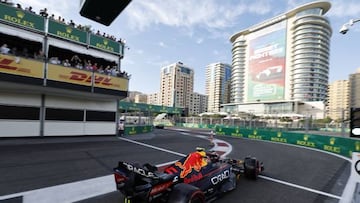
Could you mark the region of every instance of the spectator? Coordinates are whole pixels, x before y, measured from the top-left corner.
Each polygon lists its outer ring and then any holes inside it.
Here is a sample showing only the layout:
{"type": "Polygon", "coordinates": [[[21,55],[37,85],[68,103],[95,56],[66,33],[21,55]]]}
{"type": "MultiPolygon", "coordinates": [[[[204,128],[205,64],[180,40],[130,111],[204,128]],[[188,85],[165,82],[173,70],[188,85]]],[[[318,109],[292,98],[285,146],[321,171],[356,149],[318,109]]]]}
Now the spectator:
{"type": "Polygon", "coordinates": [[[83,65],[80,63],[78,63],[74,66],[79,69],[83,69],[83,65]]]}
{"type": "Polygon", "coordinates": [[[49,19],[54,20],[55,20],[55,15],[53,13],[49,18],[49,19]]]}
{"type": "Polygon", "coordinates": [[[91,70],[95,72],[97,72],[98,69],[96,61],[93,65],[91,70]]]}
{"type": "Polygon", "coordinates": [[[61,16],[59,16],[57,20],[59,22],[63,21],[62,20],[61,16]]]}
{"type": "Polygon", "coordinates": [[[9,0],[1,0],[1,3],[7,4],[12,6],[13,4],[14,3],[7,1],[9,0]]]}
{"type": "Polygon", "coordinates": [[[117,76],[118,72],[116,69],[117,68],[111,68],[111,75],[113,76],[117,76]]]}
{"type": "Polygon", "coordinates": [[[14,56],[19,56],[19,53],[16,47],[13,47],[11,50],[11,54],[16,55],[14,56]]]}
{"type": "Polygon", "coordinates": [[[34,58],[38,60],[44,60],[46,58],[44,53],[41,48],[39,51],[34,53],[34,58]]]}
{"type": "Polygon", "coordinates": [[[63,62],[63,66],[68,67],[70,67],[72,65],[70,64],[68,59],[65,59],[63,62]]]}
{"type": "Polygon", "coordinates": [[[10,50],[11,49],[9,49],[7,44],[3,44],[0,48],[0,53],[3,54],[9,54],[10,50]]]}
{"type": "Polygon", "coordinates": [[[78,55],[74,55],[70,60],[71,65],[75,67],[76,65],[82,62],[80,58],[79,59],[78,55]]]}
{"type": "Polygon", "coordinates": [[[21,54],[23,57],[28,58],[29,56],[28,50],[27,47],[24,47],[22,51],[22,54],[21,54]]]}
{"type": "Polygon", "coordinates": [[[73,20],[70,20],[69,25],[73,27],[75,27],[75,22],[74,24],[73,20]]]}
{"type": "Polygon", "coordinates": [[[99,69],[98,67],[98,72],[102,74],[104,73],[104,70],[103,65],[100,65],[99,69]]]}
{"type": "Polygon", "coordinates": [[[85,62],[85,69],[89,71],[92,71],[92,64],[90,60],[86,61],[85,62]]]}
{"type": "Polygon", "coordinates": [[[123,136],[124,135],[124,131],[125,127],[124,129],[125,125],[124,127],[125,121],[124,119],[120,119],[119,121],[118,128],[119,136],[123,136]]]}
{"type": "Polygon", "coordinates": [[[49,60],[50,63],[53,64],[61,64],[61,61],[57,58],[59,57],[51,57],[49,60]]]}
{"type": "Polygon", "coordinates": [[[21,9],[22,9],[22,7],[18,2],[16,5],[16,8],[21,9]]]}
{"type": "Polygon", "coordinates": [[[111,73],[110,66],[109,65],[105,68],[104,73],[105,74],[110,75],[111,73]]]}
{"type": "Polygon", "coordinates": [[[83,28],[79,23],[77,26],[77,30],[78,29],[82,30],[83,28]]]}
{"type": "Polygon", "coordinates": [[[43,8],[45,9],[40,10],[40,15],[46,18],[47,16],[48,18],[47,8],[43,8]]]}
{"type": "Polygon", "coordinates": [[[30,6],[26,8],[25,7],[25,11],[27,11],[31,13],[34,13],[34,11],[33,11],[31,6],[30,6]]]}

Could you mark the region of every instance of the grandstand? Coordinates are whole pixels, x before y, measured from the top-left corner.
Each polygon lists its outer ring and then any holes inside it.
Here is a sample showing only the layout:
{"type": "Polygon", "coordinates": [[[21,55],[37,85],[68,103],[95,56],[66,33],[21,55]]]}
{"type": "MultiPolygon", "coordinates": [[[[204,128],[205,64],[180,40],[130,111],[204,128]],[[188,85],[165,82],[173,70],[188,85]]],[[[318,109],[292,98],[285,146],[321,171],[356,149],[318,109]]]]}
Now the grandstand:
{"type": "Polygon", "coordinates": [[[0,58],[0,128],[5,130],[0,131],[0,137],[31,136],[85,135],[116,134],[117,130],[118,104],[120,99],[127,97],[130,75],[121,69],[120,65],[124,55],[124,42],[113,37],[92,32],[83,26],[57,20],[52,16],[45,15],[46,9],[38,14],[34,12],[2,1],[0,5],[0,43],[1,47],[0,58]]]}

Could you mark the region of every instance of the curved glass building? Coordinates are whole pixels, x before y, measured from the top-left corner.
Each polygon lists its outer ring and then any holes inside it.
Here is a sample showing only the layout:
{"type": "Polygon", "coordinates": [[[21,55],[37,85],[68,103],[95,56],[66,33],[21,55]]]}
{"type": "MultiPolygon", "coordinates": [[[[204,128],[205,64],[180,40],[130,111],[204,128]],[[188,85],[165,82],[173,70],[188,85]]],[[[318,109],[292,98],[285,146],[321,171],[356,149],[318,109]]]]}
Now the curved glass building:
{"type": "Polygon", "coordinates": [[[236,33],[230,39],[233,45],[232,52],[231,103],[247,103],[263,101],[265,102],[280,101],[324,101],[327,96],[327,89],[329,70],[329,58],[330,40],[332,33],[329,21],[324,15],[330,9],[331,3],[324,1],[319,1],[311,3],[305,4],[285,13],[236,33]]]}

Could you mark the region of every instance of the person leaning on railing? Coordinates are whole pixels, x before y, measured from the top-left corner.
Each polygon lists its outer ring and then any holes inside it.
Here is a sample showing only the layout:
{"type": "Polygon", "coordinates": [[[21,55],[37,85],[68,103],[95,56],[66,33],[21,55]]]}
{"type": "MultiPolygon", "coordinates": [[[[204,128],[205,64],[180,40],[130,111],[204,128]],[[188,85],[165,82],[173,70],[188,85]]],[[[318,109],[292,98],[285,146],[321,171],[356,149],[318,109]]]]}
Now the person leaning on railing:
{"type": "Polygon", "coordinates": [[[10,50],[11,49],[9,49],[7,44],[3,44],[0,48],[0,53],[3,54],[9,54],[10,50]]]}

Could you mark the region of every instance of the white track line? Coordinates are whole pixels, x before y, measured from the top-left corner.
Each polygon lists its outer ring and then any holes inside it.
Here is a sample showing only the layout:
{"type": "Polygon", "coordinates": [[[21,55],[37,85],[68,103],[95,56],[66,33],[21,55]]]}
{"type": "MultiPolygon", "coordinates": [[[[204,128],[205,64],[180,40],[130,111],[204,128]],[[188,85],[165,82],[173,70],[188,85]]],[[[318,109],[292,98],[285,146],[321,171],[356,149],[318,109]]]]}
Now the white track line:
{"type": "Polygon", "coordinates": [[[279,180],[272,178],[261,175],[259,175],[259,177],[267,180],[275,182],[289,186],[304,190],[315,193],[325,196],[327,196],[332,198],[339,199],[340,201],[341,197],[328,193],[317,190],[302,186],[291,183],[285,181],[279,180]]]}
{"type": "MultiPolygon", "coordinates": [[[[108,175],[101,177],[95,178],[59,185],[49,187],[40,189],[23,192],[2,196],[0,196],[0,200],[4,200],[12,198],[21,197],[23,198],[23,203],[46,203],[50,202],[59,203],[68,203],[82,200],[94,197],[116,191],[115,181],[113,175],[108,175]]],[[[264,179],[282,184],[304,190],[337,199],[341,199],[341,197],[324,192],[301,186],[291,183],[260,175],[259,177],[264,179]]],[[[124,138],[118,138],[120,139],[129,142],[165,152],[181,156],[187,156],[184,154],[165,149],[157,147],[147,144],[124,138]]],[[[229,150],[232,150],[232,146],[228,143],[224,141],[215,139],[219,142],[226,143],[229,145],[229,150]]],[[[158,166],[166,165],[174,162],[170,162],[166,163],[157,165],[158,166]]],[[[216,141],[215,143],[215,149],[216,147],[216,141]]],[[[202,136],[205,138],[207,136],[202,136]]]]}

